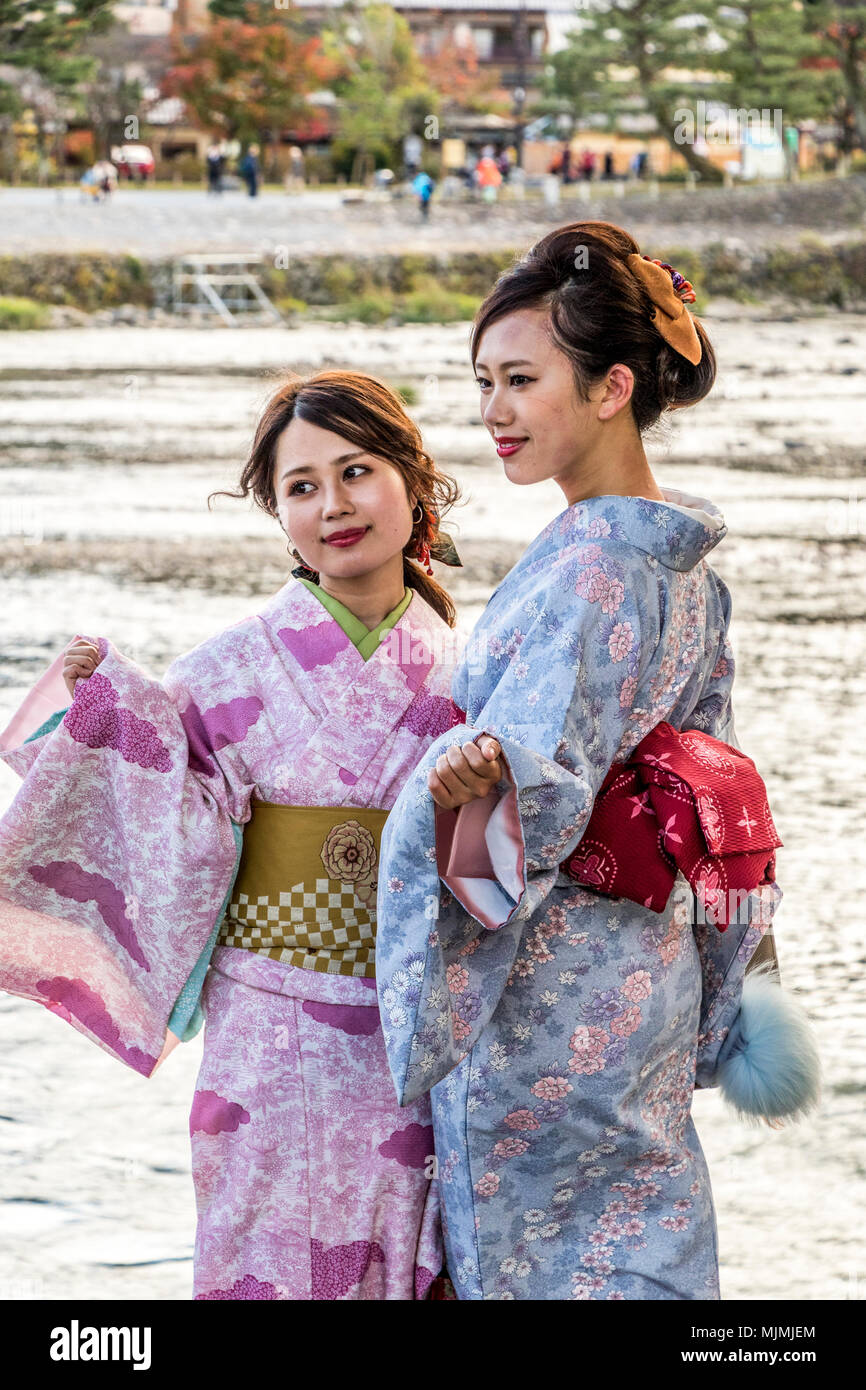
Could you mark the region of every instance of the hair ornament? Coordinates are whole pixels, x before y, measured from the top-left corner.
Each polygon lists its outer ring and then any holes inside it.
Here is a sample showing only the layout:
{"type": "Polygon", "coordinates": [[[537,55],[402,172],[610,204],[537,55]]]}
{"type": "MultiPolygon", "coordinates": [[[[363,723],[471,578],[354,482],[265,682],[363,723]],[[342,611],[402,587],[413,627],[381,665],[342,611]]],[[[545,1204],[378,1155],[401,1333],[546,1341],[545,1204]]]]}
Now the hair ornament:
{"type": "Polygon", "coordinates": [[[667,343],[695,366],[701,361],[702,347],[691,312],[685,306],[696,301],[696,296],[692,284],[669,264],[639,253],[631,253],[626,258],[627,266],[641,283],[655,307],[651,316],[659,332],[667,343]]]}

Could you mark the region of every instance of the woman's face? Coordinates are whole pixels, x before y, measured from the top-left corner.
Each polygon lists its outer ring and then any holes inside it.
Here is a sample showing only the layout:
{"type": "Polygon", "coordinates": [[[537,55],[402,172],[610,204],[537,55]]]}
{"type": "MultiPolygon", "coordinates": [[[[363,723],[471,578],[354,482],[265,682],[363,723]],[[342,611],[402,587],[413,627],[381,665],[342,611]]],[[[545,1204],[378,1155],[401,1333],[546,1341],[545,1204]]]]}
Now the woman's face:
{"type": "MultiPolygon", "coordinates": [[[[630,409],[626,410],[634,378],[629,368],[619,364],[611,368],[605,379],[590,388],[590,401],[584,402],[578,398],[570,360],[554,345],[544,327],[550,321],[546,309],[522,309],[496,320],[485,329],[478,346],[474,372],[479,384],[481,417],[494,440],[523,440],[514,453],[500,453],[507,478],[520,486],[554,478],[565,491],[580,476],[591,477],[600,462],[603,425],[621,411],[616,430],[629,429],[630,409]]],[[[605,436],[605,453],[611,442],[609,434],[605,436]]]]}
{"type": "Polygon", "coordinates": [[[401,474],[391,463],[371,454],[336,433],[295,417],[280,435],[276,450],[273,483],[280,524],[308,566],[325,578],[352,579],[378,571],[399,555],[411,536],[414,498],[408,496],[401,474]],[[328,540],[341,532],[363,532],[353,544],[338,545],[328,540]]]}

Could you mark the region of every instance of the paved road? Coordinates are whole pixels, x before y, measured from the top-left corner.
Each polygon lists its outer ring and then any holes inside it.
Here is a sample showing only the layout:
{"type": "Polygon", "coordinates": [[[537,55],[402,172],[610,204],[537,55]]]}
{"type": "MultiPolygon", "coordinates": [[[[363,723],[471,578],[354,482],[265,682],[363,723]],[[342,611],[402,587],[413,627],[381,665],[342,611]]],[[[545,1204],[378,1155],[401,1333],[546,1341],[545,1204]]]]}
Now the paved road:
{"type": "Polygon", "coordinates": [[[284,245],[293,253],[380,251],[410,247],[433,252],[452,248],[456,238],[461,246],[512,245],[520,233],[514,222],[526,224],[530,238],[535,227],[546,225],[542,210],[541,224],[512,207],[506,215],[475,204],[440,205],[432,210],[429,223],[422,223],[414,198],[344,205],[338,191],[294,193],[264,192],[252,200],[245,192],[233,191],[214,198],[202,190],[164,191],[123,187],[102,204],[86,200],[77,188],[51,189],[16,188],[0,190],[0,245],[6,253],[95,251],[124,252],[155,258],[182,252],[261,251],[284,245]]]}
{"type": "Polygon", "coordinates": [[[407,250],[431,253],[528,245],[554,226],[589,216],[626,225],[642,244],[699,246],[721,240],[738,255],[771,239],[774,244],[795,244],[805,230],[818,231],[825,240],[848,239],[857,232],[866,198],[862,180],[826,180],[811,185],[707,190],[695,196],[662,186],[656,198],[647,187],[618,185],[574,185],[559,206],[549,208],[537,198],[501,200],[495,205],[434,199],[428,222],[423,222],[413,197],[345,203],[341,192],[312,190],[297,195],[268,190],[252,200],[243,190],[210,197],[203,189],[161,190],[122,187],[106,203],[92,204],[74,187],[60,189],[0,188],[0,249],[7,253],[100,251],[160,258],[184,252],[257,251],[271,255],[276,247],[295,253],[348,253],[407,250]]]}

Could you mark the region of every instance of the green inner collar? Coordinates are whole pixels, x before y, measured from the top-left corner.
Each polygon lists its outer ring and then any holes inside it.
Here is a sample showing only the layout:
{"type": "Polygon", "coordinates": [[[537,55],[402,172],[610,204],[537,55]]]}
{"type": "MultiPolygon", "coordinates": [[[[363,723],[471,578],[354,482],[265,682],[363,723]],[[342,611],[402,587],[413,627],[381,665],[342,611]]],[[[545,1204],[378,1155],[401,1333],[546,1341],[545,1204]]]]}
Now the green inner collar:
{"type": "Polygon", "coordinates": [[[353,643],[365,661],[374,653],[380,644],[381,636],[396,624],[410,603],[413,591],[407,587],[399,604],[389,613],[375,629],[370,630],[345,605],[322,589],[320,585],[301,577],[300,582],[315,595],[353,643]]]}

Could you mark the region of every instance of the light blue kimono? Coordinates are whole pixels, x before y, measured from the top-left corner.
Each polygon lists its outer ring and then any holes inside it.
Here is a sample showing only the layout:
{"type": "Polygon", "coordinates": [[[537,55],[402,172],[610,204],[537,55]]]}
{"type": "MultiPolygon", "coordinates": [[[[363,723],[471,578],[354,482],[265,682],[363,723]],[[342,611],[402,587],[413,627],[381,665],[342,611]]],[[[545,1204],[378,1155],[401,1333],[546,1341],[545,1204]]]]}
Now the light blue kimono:
{"type": "MultiPolygon", "coordinates": [[[[377,947],[378,988],[390,1065],[403,1104],[431,1087],[449,1269],[460,1299],[719,1299],[716,1224],[707,1166],[690,1113],[693,1088],[717,1085],[728,1051],[738,1048],[744,973],[782,894],[775,883],[756,891],[727,931],[694,923],[695,900],[681,874],[663,913],[580,888],[557,868],[580,841],[602,780],[662,720],[733,742],[729,592],[704,558],[727,532],[714,504],[665,489],[665,502],[616,495],[596,496],[567,508],[544,529],[493,594],[457,667],[451,694],[467,720],[433,743],[393,807],[382,838],[377,947]],[[426,774],[449,744],[463,744],[485,731],[500,740],[507,773],[488,797],[449,813],[433,806],[426,774]],[[446,816],[459,828],[463,815],[465,841],[483,838],[491,874],[472,877],[457,858],[440,881],[436,854],[446,816]]],[[[792,1106],[814,1102],[815,1077],[794,1078],[792,1106]]]]}

